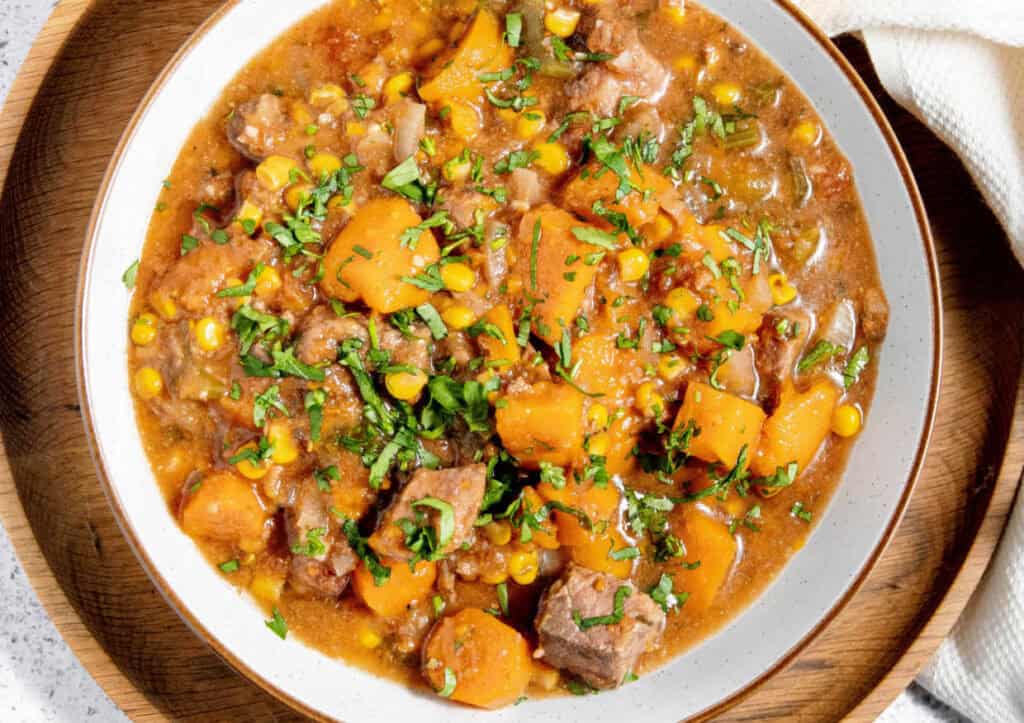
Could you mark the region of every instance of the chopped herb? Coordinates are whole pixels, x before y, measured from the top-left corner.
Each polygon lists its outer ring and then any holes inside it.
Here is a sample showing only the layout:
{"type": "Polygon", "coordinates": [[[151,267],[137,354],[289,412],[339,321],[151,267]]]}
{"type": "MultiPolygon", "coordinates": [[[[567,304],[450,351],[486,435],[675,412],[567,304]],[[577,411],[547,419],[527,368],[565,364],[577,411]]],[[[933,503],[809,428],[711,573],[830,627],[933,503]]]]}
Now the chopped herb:
{"type": "Polygon", "coordinates": [[[521,13],[515,12],[506,14],[505,20],[506,26],[505,39],[507,44],[514,49],[520,47],[523,24],[523,18],[521,13]]]}
{"type": "Polygon", "coordinates": [[[376,107],[376,100],[365,94],[357,94],[352,100],[352,106],[353,110],[360,119],[365,119],[370,112],[376,107]]]}
{"type": "Polygon", "coordinates": [[[242,390],[241,386],[238,381],[234,381],[229,392],[229,398],[234,401],[240,401],[242,394],[242,390]]]}
{"type": "Polygon", "coordinates": [[[805,509],[803,503],[798,501],[793,506],[790,512],[791,516],[798,518],[804,522],[809,523],[813,520],[813,513],[805,509]]]}
{"type": "Polygon", "coordinates": [[[536,160],[540,157],[540,153],[536,151],[525,151],[521,150],[512,152],[507,156],[496,163],[494,167],[495,174],[507,174],[517,169],[523,169],[527,168],[536,160]]]}
{"type": "Polygon", "coordinates": [[[277,608],[275,607],[272,612],[272,619],[265,621],[265,625],[276,635],[283,640],[287,637],[288,627],[287,623],[277,608]]]}
{"type": "Polygon", "coordinates": [[[218,566],[221,571],[225,573],[232,573],[238,571],[240,566],[238,559],[232,559],[219,564],[218,566]]]}
{"type": "Polygon", "coordinates": [[[870,352],[866,346],[862,346],[851,356],[846,365],[843,372],[844,384],[845,389],[849,390],[858,380],[870,361],[870,352]]]}
{"type": "Polygon", "coordinates": [[[549,462],[545,461],[540,461],[540,482],[549,484],[555,489],[563,489],[566,484],[566,478],[564,469],[549,462]]]}
{"type": "Polygon", "coordinates": [[[582,618],[579,612],[574,610],[571,615],[579,630],[584,631],[599,625],[614,625],[621,622],[625,613],[624,609],[625,599],[632,594],[632,588],[627,585],[620,585],[615,593],[613,604],[613,612],[608,615],[586,618],[582,618]]]}
{"type": "Polygon", "coordinates": [[[321,538],[328,532],[327,527],[319,527],[308,530],[306,534],[306,542],[293,545],[290,550],[293,554],[310,557],[318,557],[326,553],[327,549],[321,538]]]}
{"type": "Polygon", "coordinates": [[[836,345],[827,340],[823,339],[818,341],[809,353],[798,363],[797,368],[798,372],[803,373],[817,366],[832,357],[842,353],[844,349],[836,345]]]}
{"type": "MultiPolygon", "coordinates": [[[[681,599],[674,592],[674,581],[672,576],[667,574],[663,573],[658,582],[648,593],[654,602],[658,604],[666,614],[678,609],[685,601],[685,597],[681,599]]],[[[685,592],[683,595],[688,596],[685,592]]]]}
{"type": "Polygon", "coordinates": [[[696,314],[698,319],[704,322],[710,322],[714,320],[714,315],[710,307],[705,303],[701,303],[697,310],[696,314]]]}
{"type": "Polygon", "coordinates": [[[401,233],[400,240],[400,245],[410,249],[415,250],[422,235],[429,229],[439,227],[446,227],[452,224],[447,211],[438,211],[418,225],[408,228],[401,233]]]}
{"type": "Polygon", "coordinates": [[[501,581],[496,587],[496,591],[501,612],[507,617],[509,614],[509,600],[507,583],[501,581]]]}
{"type": "Polygon", "coordinates": [[[290,412],[281,399],[279,393],[280,390],[278,385],[269,386],[265,392],[255,397],[252,416],[254,425],[259,428],[265,424],[268,414],[271,409],[275,409],[286,416],[290,416],[290,412]]]}
{"type": "Polygon", "coordinates": [[[342,526],[342,531],[354,553],[362,560],[373,577],[375,586],[379,587],[384,585],[390,577],[391,570],[380,562],[379,558],[369,545],[366,538],[362,536],[355,521],[345,517],[342,526]]]}
{"type": "Polygon", "coordinates": [[[740,351],[744,348],[745,342],[745,337],[734,330],[725,330],[716,337],[707,337],[710,339],[728,348],[736,351],[740,351]]]}
{"type": "Polygon", "coordinates": [[[444,669],[444,686],[436,692],[440,697],[449,698],[454,693],[457,685],[457,681],[455,673],[447,665],[444,669]]]}
{"type": "Polygon", "coordinates": [[[447,328],[440,315],[432,304],[425,303],[420,306],[416,307],[416,312],[427,326],[435,340],[442,340],[446,338],[448,334],[447,328]]]}
{"type": "Polygon", "coordinates": [[[180,254],[183,256],[198,247],[199,241],[196,237],[188,234],[183,234],[181,238],[181,247],[180,254]]]}
{"type": "Polygon", "coordinates": [[[330,492],[332,487],[331,482],[340,480],[340,473],[336,465],[331,465],[325,468],[314,470],[313,475],[319,490],[325,492],[330,492]]]}
{"type": "Polygon", "coordinates": [[[134,288],[136,281],[140,261],[137,259],[131,264],[130,264],[121,277],[123,285],[130,290],[134,288]]]}
{"type": "Polygon", "coordinates": [[[533,229],[532,236],[530,262],[530,270],[531,288],[536,291],[538,287],[537,275],[538,253],[542,231],[541,220],[538,216],[533,229]]]}
{"type": "Polygon", "coordinates": [[[611,251],[617,250],[618,246],[618,240],[616,235],[599,229],[588,227],[573,227],[571,231],[575,238],[579,241],[611,251]]]}
{"type": "Polygon", "coordinates": [[[323,408],[327,400],[328,394],[325,389],[319,388],[308,391],[304,398],[304,407],[310,421],[310,439],[314,442],[319,442],[321,438],[321,433],[323,414],[323,408]]]}
{"type": "Polygon", "coordinates": [[[245,283],[240,285],[226,288],[217,293],[217,297],[222,298],[235,298],[244,297],[252,295],[255,291],[258,280],[260,276],[266,268],[264,264],[260,261],[249,274],[245,283]]]}

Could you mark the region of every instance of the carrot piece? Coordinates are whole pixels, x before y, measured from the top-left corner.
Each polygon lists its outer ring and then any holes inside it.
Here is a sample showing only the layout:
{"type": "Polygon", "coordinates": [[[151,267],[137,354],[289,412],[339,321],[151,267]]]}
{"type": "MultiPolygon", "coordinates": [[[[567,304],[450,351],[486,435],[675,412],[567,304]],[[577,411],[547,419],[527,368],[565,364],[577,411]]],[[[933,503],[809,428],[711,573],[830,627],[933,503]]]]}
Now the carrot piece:
{"type": "Polygon", "coordinates": [[[542,461],[561,466],[570,466],[581,458],[583,450],[583,414],[584,396],[568,385],[539,382],[524,390],[510,394],[504,398],[508,403],[496,410],[496,424],[498,433],[505,447],[523,466],[537,468],[542,461]]]}
{"type": "Polygon", "coordinates": [[[738,545],[725,524],[708,516],[695,507],[685,507],[681,536],[687,551],[686,562],[692,564],[699,561],[700,565],[692,569],[681,566],[676,574],[676,588],[689,593],[686,610],[692,612],[700,612],[711,606],[730,572],[736,555],[738,545]]]}
{"type": "Polygon", "coordinates": [[[332,243],[324,259],[324,277],[319,284],[329,296],[347,303],[362,299],[373,309],[381,313],[390,313],[425,303],[430,295],[427,291],[405,281],[402,277],[415,277],[441,258],[436,240],[431,231],[423,231],[414,249],[401,244],[402,233],[423,221],[407,202],[399,198],[382,198],[367,202],[332,243]]]}
{"type": "Polygon", "coordinates": [[[517,341],[512,315],[507,305],[499,304],[486,313],[483,317],[483,321],[494,325],[504,339],[503,341],[485,333],[478,337],[478,342],[483,349],[489,361],[507,361],[515,365],[520,359],[520,348],[517,341]]]}
{"type": "Polygon", "coordinates": [[[435,562],[419,561],[412,571],[406,562],[397,561],[382,563],[392,571],[386,582],[380,586],[376,585],[373,576],[364,563],[360,563],[356,569],[353,579],[353,585],[356,593],[366,606],[375,613],[384,617],[396,617],[404,612],[410,603],[425,598],[433,588],[437,573],[437,566],[435,562]]]}
{"type": "Polygon", "coordinates": [[[606,223],[605,219],[594,211],[594,202],[601,201],[610,212],[625,214],[627,221],[636,229],[657,218],[661,205],[658,199],[662,194],[672,190],[672,185],[664,175],[657,170],[645,165],[639,171],[630,163],[630,181],[638,190],[627,195],[620,201],[615,201],[621,178],[614,173],[606,171],[602,173],[599,165],[593,164],[572,179],[564,191],[564,205],[569,209],[597,223],[606,223]]]}
{"type": "Polygon", "coordinates": [[[599,267],[593,263],[586,263],[591,255],[603,251],[598,247],[581,241],[574,235],[573,230],[593,230],[592,226],[579,221],[569,213],[549,204],[533,210],[524,216],[520,225],[515,248],[517,261],[514,272],[519,281],[525,297],[538,300],[532,311],[533,332],[553,346],[563,337],[563,328],[571,329],[599,267]]]}
{"type": "Polygon", "coordinates": [[[447,693],[451,700],[486,709],[496,709],[513,703],[525,693],[533,672],[529,647],[526,640],[513,628],[477,608],[468,608],[440,620],[432,630],[424,646],[422,673],[435,691],[447,693]]]}
{"type": "Polygon", "coordinates": [[[497,17],[491,12],[485,9],[479,11],[453,52],[442,55],[427,73],[433,77],[420,87],[419,94],[422,99],[430,103],[448,102],[454,99],[476,100],[482,96],[484,87],[478,76],[484,73],[502,70],[512,64],[512,51],[501,39],[502,30],[497,17]]]}
{"type": "Polygon", "coordinates": [[[693,382],[688,385],[683,405],[678,414],[675,425],[677,429],[685,426],[692,420],[700,432],[691,439],[688,452],[692,455],[709,462],[719,462],[731,467],[736,464],[743,446],[747,447],[748,459],[752,459],[766,418],[764,411],[757,405],[725,392],[719,391],[704,383],[693,382]]]}
{"type": "Polygon", "coordinates": [[[224,472],[206,476],[184,502],[181,517],[183,530],[190,536],[234,544],[243,550],[253,552],[264,549],[268,531],[267,524],[269,515],[252,483],[230,472],[224,472]]]}
{"type": "Polygon", "coordinates": [[[811,463],[829,432],[833,411],[840,397],[840,389],[830,382],[824,380],[817,383],[806,392],[800,394],[791,388],[784,389],[778,407],[766,423],[757,453],[752,459],[751,470],[756,476],[771,476],[780,467],[796,462],[801,473],[811,463]]]}

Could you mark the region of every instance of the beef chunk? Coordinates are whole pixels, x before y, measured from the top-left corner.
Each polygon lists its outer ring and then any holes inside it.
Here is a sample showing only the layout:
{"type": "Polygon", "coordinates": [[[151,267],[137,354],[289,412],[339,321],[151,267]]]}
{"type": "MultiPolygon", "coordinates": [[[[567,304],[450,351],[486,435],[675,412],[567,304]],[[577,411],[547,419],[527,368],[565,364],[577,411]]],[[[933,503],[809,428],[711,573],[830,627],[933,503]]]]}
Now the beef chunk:
{"type": "Polygon", "coordinates": [[[638,591],[633,585],[610,574],[596,572],[576,565],[570,565],[563,577],[549,588],[541,601],[535,623],[539,638],[539,657],[552,666],[570,671],[594,687],[605,689],[618,687],[634,666],[640,655],[657,641],[665,626],[665,614],[649,596],[638,591]],[[586,623],[587,619],[611,615],[614,609],[616,593],[623,586],[631,591],[625,599],[621,621],[609,624],[595,624],[583,630],[576,620],[586,623]]]}
{"type": "Polygon", "coordinates": [[[870,341],[880,341],[885,338],[889,319],[889,306],[883,292],[879,289],[874,287],[866,290],[861,298],[861,327],[864,334],[870,341]]]}
{"type": "Polygon", "coordinates": [[[759,331],[759,343],[757,349],[757,367],[762,389],[766,397],[777,403],[783,384],[792,377],[800,353],[805,345],[810,327],[809,317],[802,311],[794,310],[783,313],[770,314],[766,316],[759,331]]]}
{"type": "Polygon", "coordinates": [[[380,555],[401,560],[410,560],[415,554],[405,546],[405,534],[398,523],[402,520],[416,521],[418,511],[423,514],[427,522],[439,536],[440,513],[433,508],[422,506],[414,508],[413,503],[430,496],[451,504],[454,512],[454,531],[450,540],[439,552],[443,554],[450,553],[471,538],[486,486],[486,466],[480,463],[467,466],[434,471],[422,468],[417,470],[384,515],[377,530],[370,538],[370,544],[380,555]]]}
{"type": "Polygon", "coordinates": [[[312,481],[306,481],[295,492],[290,506],[286,508],[284,517],[289,547],[293,553],[289,574],[289,583],[298,594],[309,597],[334,598],[340,596],[347,586],[358,560],[343,534],[337,529],[332,532],[332,523],[324,496],[312,481]],[[317,550],[317,541],[322,548],[317,550]]]}
{"type": "Polygon", "coordinates": [[[243,103],[236,107],[229,119],[227,129],[228,140],[238,151],[253,161],[259,162],[273,153],[276,147],[286,139],[292,123],[284,108],[282,99],[272,94],[263,94],[258,98],[243,103]]]}
{"type": "MultiPolygon", "coordinates": [[[[360,352],[363,357],[369,349],[369,334],[365,319],[353,316],[339,317],[327,307],[318,307],[302,322],[297,349],[297,356],[303,363],[312,364],[331,362],[336,359],[339,344],[349,339],[358,339],[364,344],[360,352]]],[[[380,348],[390,352],[390,361],[395,364],[407,364],[429,371],[431,363],[427,330],[418,328],[414,331],[422,336],[407,337],[392,326],[378,319],[377,324],[380,348]]]]}

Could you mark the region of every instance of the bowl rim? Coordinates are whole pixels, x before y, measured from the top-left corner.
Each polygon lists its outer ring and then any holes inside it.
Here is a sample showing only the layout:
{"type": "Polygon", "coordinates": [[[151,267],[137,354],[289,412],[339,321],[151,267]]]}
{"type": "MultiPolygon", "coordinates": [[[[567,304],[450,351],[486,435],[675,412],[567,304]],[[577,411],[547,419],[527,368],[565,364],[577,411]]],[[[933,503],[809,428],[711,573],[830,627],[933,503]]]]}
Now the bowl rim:
{"type": "MultiPolygon", "coordinates": [[[[763,672],[711,706],[691,715],[687,720],[708,720],[739,703],[784,669],[829,626],[861,588],[889,544],[919,480],[934,428],[943,369],[944,330],[941,299],[941,285],[935,245],[924,203],[906,155],[892,127],[879,104],[857,71],[820,27],[791,0],[769,0],[799,25],[842,72],[872,117],[897,165],[913,209],[922,241],[929,278],[933,350],[931,383],[921,432],[911,469],[896,507],[877,544],[845,591],[814,626],[763,672]]],[[[335,720],[300,700],[241,661],[218,637],[191,613],[148,556],[125,511],[100,453],[85,378],[84,298],[87,276],[109,188],[130,142],[147,109],[190,52],[241,0],[226,0],[199,25],[164,66],[138,104],[122,134],[108,164],[91,210],[79,267],[74,320],[75,373],[79,399],[90,453],[102,488],[119,527],[140,564],[161,595],[188,627],[237,673],[288,706],[317,721],[335,720]]]]}

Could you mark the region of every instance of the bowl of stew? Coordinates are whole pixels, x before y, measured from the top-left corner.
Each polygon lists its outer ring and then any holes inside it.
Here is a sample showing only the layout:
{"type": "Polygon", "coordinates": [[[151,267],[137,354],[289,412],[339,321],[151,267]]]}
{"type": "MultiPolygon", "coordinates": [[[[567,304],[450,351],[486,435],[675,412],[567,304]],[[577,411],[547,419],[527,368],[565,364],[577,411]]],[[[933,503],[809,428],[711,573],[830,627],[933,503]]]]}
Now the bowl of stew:
{"type": "Polygon", "coordinates": [[[716,0],[417,2],[413,0],[302,0],[290,3],[227,3],[186,44],[150,91],[121,142],[94,212],[82,277],[79,334],[82,395],[101,478],[122,528],[157,586],[192,628],[243,674],[311,716],[351,720],[399,717],[559,720],[679,719],[706,713],[749,691],[810,640],[853,593],[885,545],[913,486],[933,422],[941,345],[934,253],[912,175],[880,111],[839,53],[789,3],[716,0]]]}

